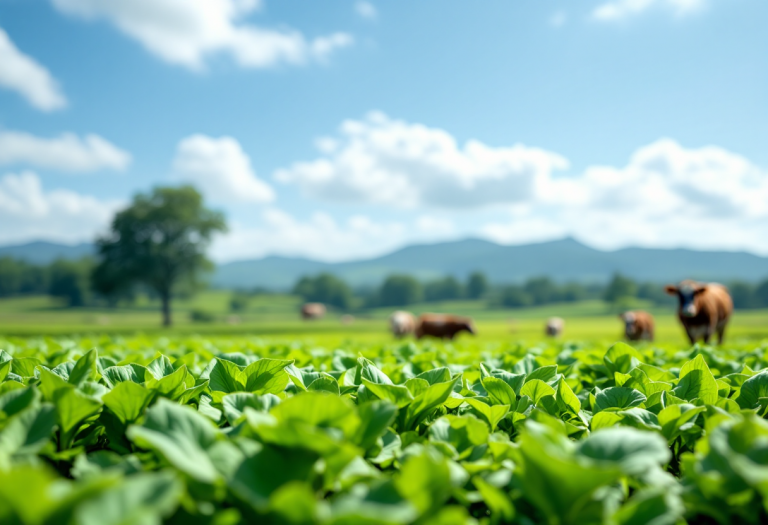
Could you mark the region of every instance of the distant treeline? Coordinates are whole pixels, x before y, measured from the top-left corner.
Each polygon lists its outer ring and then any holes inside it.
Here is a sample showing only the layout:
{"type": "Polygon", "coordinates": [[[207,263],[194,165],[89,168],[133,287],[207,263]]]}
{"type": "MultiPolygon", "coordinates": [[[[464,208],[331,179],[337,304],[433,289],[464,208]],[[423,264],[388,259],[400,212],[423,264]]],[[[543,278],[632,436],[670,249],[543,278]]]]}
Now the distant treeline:
{"type": "MultiPolygon", "coordinates": [[[[293,288],[293,293],[302,297],[305,301],[320,302],[344,310],[359,307],[402,307],[417,303],[448,301],[466,299],[484,299],[494,306],[514,308],[596,299],[619,305],[638,299],[646,300],[658,305],[675,305],[675,299],[664,292],[663,283],[640,283],[620,274],[615,274],[607,283],[584,284],[576,282],[558,283],[547,277],[532,278],[519,285],[491,285],[483,273],[475,272],[464,282],[450,276],[423,283],[413,276],[400,274],[388,276],[377,288],[355,290],[338,277],[328,273],[302,277],[293,288]]],[[[768,279],[758,284],[753,284],[739,281],[728,283],[736,308],[768,308],[768,279]]]]}
{"type": "Polygon", "coordinates": [[[23,295],[48,295],[64,299],[68,306],[82,306],[90,302],[92,294],[91,275],[93,264],[92,259],[70,260],[58,260],[48,265],[36,265],[9,257],[1,257],[0,262],[0,297],[5,297],[23,295]]]}

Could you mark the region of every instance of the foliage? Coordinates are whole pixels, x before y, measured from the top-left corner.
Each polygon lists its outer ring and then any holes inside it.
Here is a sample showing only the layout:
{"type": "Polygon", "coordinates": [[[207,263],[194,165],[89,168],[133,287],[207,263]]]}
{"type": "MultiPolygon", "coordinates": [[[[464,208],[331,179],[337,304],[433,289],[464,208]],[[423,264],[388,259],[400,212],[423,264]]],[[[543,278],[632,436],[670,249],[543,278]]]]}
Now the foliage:
{"type": "Polygon", "coordinates": [[[603,295],[604,300],[610,303],[618,303],[627,298],[636,297],[638,292],[638,285],[633,280],[618,273],[615,273],[606,288],[603,295]]]}
{"type": "Polygon", "coordinates": [[[405,306],[411,304],[417,303],[423,300],[423,289],[421,283],[413,277],[406,275],[391,275],[384,281],[379,292],[379,304],[382,306],[405,306]]]}
{"type": "Polygon", "coordinates": [[[177,188],[157,187],[150,195],[137,194],[129,207],[117,213],[112,222],[110,233],[97,241],[100,260],[94,275],[93,283],[102,286],[101,291],[106,295],[136,284],[142,284],[151,288],[159,297],[162,304],[163,324],[168,327],[171,323],[171,300],[173,292],[181,283],[193,281],[199,272],[212,266],[205,256],[205,249],[214,233],[224,231],[226,227],[223,216],[204,207],[202,196],[190,185],[177,188]],[[104,276],[121,280],[116,284],[104,276]]]}
{"type": "Polygon", "coordinates": [[[349,286],[341,279],[331,274],[324,273],[314,277],[305,276],[300,279],[293,289],[293,293],[302,297],[305,301],[322,303],[342,309],[347,309],[351,306],[353,294],[349,286]]]}
{"type": "Polygon", "coordinates": [[[429,282],[424,287],[424,299],[427,301],[446,301],[460,299],[463,295],[463,287],[455,277],[448,276],[438,280],[429,282]]]}
{"type": "Polygon", "coordinates": [[[283,345],[254,340],[104,338],[92,339],[17,339],[0,341],[0,517],[0,522],[17,524],[238,523],[490,524],[760,523],[767,521],[768,423],[763,418],[768,410],[768,346],[695,347],[686,349],[567,343],[530,346],[515,343],[487,346],[433,343],[372,346],[349,344],[347,348],[330,350],[300,344],[283,345]]]}
{"type": "Polygon", "coordinates": [[[480,299],[489,291],[489,283],[485,274],[481,272],[473,272],[469,277],[466,286],[466,294],[469,299],[480,299]]]}

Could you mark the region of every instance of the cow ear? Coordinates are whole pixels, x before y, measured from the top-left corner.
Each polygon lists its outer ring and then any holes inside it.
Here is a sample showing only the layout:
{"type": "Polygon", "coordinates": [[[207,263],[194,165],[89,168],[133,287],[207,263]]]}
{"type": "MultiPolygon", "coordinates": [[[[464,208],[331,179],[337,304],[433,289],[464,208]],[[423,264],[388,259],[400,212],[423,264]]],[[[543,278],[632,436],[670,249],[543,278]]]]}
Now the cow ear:
{"type": "Polygon", "coordinates": [[[707,285],[702,285],[696,289],[694,293],[697,294],[699,294],[707,290],[707,285]]]}
{"type": "Polygon", "coordinates": [[[676,286],[672,285],[666,285],[664,289],[667,294],[671,295],[675,295],[678,293],[678,289],[676,286]]]}

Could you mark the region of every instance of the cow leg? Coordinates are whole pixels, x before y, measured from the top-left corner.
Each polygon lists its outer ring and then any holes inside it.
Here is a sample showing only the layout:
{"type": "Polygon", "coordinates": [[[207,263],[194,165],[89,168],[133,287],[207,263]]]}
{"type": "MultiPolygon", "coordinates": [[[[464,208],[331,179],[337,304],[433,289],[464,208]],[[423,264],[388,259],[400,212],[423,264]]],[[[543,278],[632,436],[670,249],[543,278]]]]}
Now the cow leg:
{"type": "Polygon", "coordinates": [[[696,343],[696,339],[694,335],[690,329],[686,329],[686,332],[689,339],[691,345],[693,345],[696,343]]]}
{"type": "Polygon", "coordinates": [[[725,325],[724,323],[723,325],[718,327],[717,330],[718,341],[718,345],[722,345],[724,339],[725,325]]]}

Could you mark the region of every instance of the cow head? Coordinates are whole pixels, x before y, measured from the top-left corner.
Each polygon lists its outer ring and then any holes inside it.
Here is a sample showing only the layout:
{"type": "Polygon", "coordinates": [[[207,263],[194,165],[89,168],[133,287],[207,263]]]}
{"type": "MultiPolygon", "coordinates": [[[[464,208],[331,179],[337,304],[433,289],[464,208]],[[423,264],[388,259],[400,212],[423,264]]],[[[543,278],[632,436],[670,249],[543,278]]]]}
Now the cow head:
{"type": "Polygon", "coordinates": [[[461,329],[466,330],[469,334],[476,335],[476,331],[473,322],[470,320],[465,320],[467,321],[463,321],[461,325],[461,329]]]}
{"type": "Polygon", "coordinates": [[[628,311],[618,316],[625,324],[625,332],[626,336],[630,338],[636,333],[637,329],[637,320],[636,316],[634,312],[628,311]]]}
{"type": "Polygon", "coordinates": [[[698,314],[698,310],[695,299],[698,295],[706,291],[707,287],[705,284],[698,283],[691,281],[684,281],[677,286],[667,285],[665,288],[666,293],[678,296],[680,313],[686,317],[694,317],[698,314]]]}

